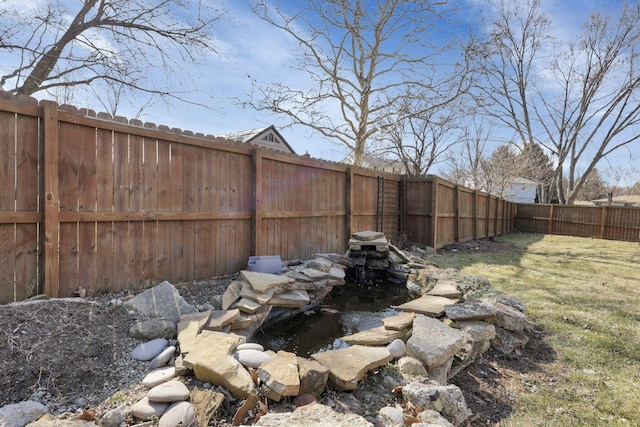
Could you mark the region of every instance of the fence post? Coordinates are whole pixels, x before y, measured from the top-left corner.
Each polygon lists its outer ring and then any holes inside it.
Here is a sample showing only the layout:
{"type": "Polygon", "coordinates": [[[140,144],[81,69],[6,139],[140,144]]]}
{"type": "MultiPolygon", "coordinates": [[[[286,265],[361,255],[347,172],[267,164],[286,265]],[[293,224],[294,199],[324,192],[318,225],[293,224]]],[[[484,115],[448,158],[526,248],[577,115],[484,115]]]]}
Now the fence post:
{"type": "Polygon", "coordinates": [[[605,237],[606,222],[607,216],[607,206],[603,206],[601,212],[600,236],[600,239],[604,239],[605,237]]]}
{"type": "Polygon", "coordinates": [[[354,197],[355,195],[353,190],[354,182],[354,171],[352,166],[347,167],[346,197],[347,219],[346,217],[347,225],[347,240],[350,239],[354,231],[355,225],[355,220],[353,211],[355,203],[354,197]]]}
{"type": "Polygon", "coordinates": [[[431,246],[435,249],[437,249],[437,241],[438,223],[437,219],[438,211],[438,191],[439,185],[437,176],[432,179],[432,189],[431,212],[431,246]]]}
{"type": "Polygon", "coordinates": [[[42,101],[44,119],[43,123],[44,139],[44,182],[43,186],[44,204],[44,258],[43,262],[44,280],[44,291],[50,297],[59,297],[59,268],[58,255],[59,237],[58,233],[59,225],[58,217],[59,211],[59,182],[58,178],[59,156],[58,105],[51,101],[42,101]]]}
{"type": "Polygon", "coordinates": [[[252,229],[250,247],[250,251],[253,256],[261,254],[262,230],[262,216],[263,212],[262,191],[263,161],[261,148],[256,148],[252,150],[253,170],[252,188],[254,197],[253,204],[252,229]]]}
{"type": "Polygon", "coordinates": [[[455,214],[454,221],[454,241],[458,243],[460,239],[459,236],[460,224],[461,218],[460,220],[459,190],[459,186],[455,184],[454,191],[454,203],[455,209],[454,216],[455,214]]]}
{"type": "Polygon", "coordinates": [[[472,214],[472,220],[473,222],[472,227],[473,239],[475,240],[478,238],[477,233],[477,222],[478,218],[477,199],[477,190],[474,189],[472,195],[473,193],[472,201],[473,199],[472,214]]]}
{"type": "Polygon", "coordinates": [[[550,209],[549,223],[548,230],[548,234],[553,234],[553,230],[554,212],[554,206],[552,203],[550,209]]]}

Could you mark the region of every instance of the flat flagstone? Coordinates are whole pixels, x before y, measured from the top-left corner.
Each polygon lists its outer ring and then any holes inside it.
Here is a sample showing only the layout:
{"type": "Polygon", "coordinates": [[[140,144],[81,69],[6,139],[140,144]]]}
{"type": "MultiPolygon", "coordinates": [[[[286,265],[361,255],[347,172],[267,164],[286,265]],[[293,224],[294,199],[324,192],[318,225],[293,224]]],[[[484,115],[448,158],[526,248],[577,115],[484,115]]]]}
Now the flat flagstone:
{"type": "Polygon", "coordinates": [[[255,385],[251,376],[241,363],[232,356],[227,354],[209,354],[197,360],[194,367],[194,375],[201,381],[225,387],[235,398],[244,399],[251,393],[255,391],[255,385]]]}
{"type": "Polygon", "coordinates": [[[254,272],[243,270],[241,272],[242,277],[250,284],[254,292],[259,293],[264,293],[271,289],[276,288],[295,281],[294,279],[287,276],[265,273],[254,272]]]}
{"type": "Polygon", "coordinates": [[[385,345],[390,343],[396,339],[402,339],[406,337],[406,331],[403,331],[387,329],[383,326],[381,326],[347,336],[346,336],[341,339],[346,343],[352,345],[356,344],[365,345],[385,345]]]}
{"type": "Polygon", "coordinates": [[[313,281],[309,276],[304,274],[297,270],[293,270],[285,273],[286,276],[292,278],[298,282],[311,282],[313,281]]]}
{"type": "Polygon", "coordinates": [[[244,281],[233,281],[226,289],[222,296],[222,309],[227,310],[237,301],[241,298],[240,294],[243,287],[244,281]]]}
{"type": "Polygon", "coordinates": [[[303,307],[309,303],[310,299],[308,293],[304,290],[293,290],[274,295],[269,301],[270,305],[281,307],[285,307],[298,308],[303,307]]]}
{"type": "Polygon", "coordinates": [[[202,331],[208,320],[211,313],[211,311],[202,312],[181,316],[177,326],[178,332],[178,340],[180,344],[180,349],[181,353],[189,353],[193,347],[197,336],[202,331]]]}
{"type": "Polygon", "coordinates": [[[386,347],[368,347],[359,345],[355,345],[347,348],[335,350],[331,350],[311,355],[312,359],[317,361],[329,369],[329,380],[337,387],[344,390],[353,390],[357,388],[358,381],[369,371],[383,365],[392,360],[392,356],[386,347]]]}
{"type": "Polygon", "coordinates": [[[204,328],[204,329],[216,331],[221,329],[225,326],[232,323],[238,318],[240,313],[238,309],[232,309],[230,310],[216,310],[212,311],[208,321],[204,328]]]}
{"type": "Polygon", "coordinates": [[[264,292],[255,292],[250,284],[245,282],[240,293],[241,297],[255,301],[261,305],[268,304],[271,299],[277,292],[281,292],[283,290],[279,288],[273,288],[268,290],[264,292]]]}
{"type": "Polygon", "coordinates": [[[433,288],[426,293],[429,295],[445,297],[454,298],[460,298],[462,294],[461,293],[458,285],[456,282],[449,280],[438,280],[433,288]]]}
{"type": "Polygon", "coordinates": [[[192,370],[199,359],[208,357],[210,355],[215,354],[230,355],[239,344],[246,342],[246,338],[239,335],[205,330],[199,335],[188,353],[184,355],[183,362],[184,366],[192,370]]]}
{"type": "Polygon", "coordinates": [[[351,237],[356,240],[361,241],[367,241],[378,240],[384,238],[384,233],[375,231],[359,231],[361,232],[357,232],[353,233],[351,237]]]}
{"type": "Polygon", "coordinates": [[[311,268],[304,268],[306,269],[299,270],[299,272],[307,277],[311,280],[314,281],[324,279],[330,276],[329,275],[329,274],[325,272],[311,268]]]}
{"type": "Polygon", "coordinates": [[[242,297],[242,298],[231,305],[230,308],[234,309],[236,308],[240,310],[241,312],[249,314],[253,314],[263,306],[261,304],[251,299],[242,297]]]}
{"type": "Polygon", "coordinates": [[[382,319],[383,324],[386,329],[395,330],[401,330],[406,329],[412,326],[413,320],[416,314],[412,312],[402,312],[402,313],[382,319]]]}
{"type": "Polygon", "coordinates": [[[275,356],[268,361],[262,364],[258,369],[258,376],[263,383],[271,390],[281,396],[296,396],[299,394],[300,384],[297,356],[293,353],[287,352],[282,350],[277,352],[275,356]]]}
{"type": "Polygon", "coordinates": [[[395,309],[400,311],[411,312],[428,315],[434,317],[441,317],[445,312],[444,307],[458,302],[455,300],[443,297],[427,295],[423,295],[422,297],[416,299],[395,307],[395,309]]]}

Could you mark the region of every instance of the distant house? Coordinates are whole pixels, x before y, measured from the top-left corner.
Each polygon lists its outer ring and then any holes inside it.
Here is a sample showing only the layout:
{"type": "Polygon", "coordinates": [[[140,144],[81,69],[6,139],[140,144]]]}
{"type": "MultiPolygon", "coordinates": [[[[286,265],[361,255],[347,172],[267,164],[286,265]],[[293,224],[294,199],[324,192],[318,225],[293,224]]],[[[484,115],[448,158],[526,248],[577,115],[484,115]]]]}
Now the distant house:
{"type": "Polygon", "coordinates": [[[640,207],[640,196],[636,195],[632,195],[630,196],[617,196],[611,198],[611,203],[609,203],[609,199],[607,198],[592,200],[593,205],[598,206],[609,206],[636,207],[640,207]]]}
{"type": "Polygon", "coordinates": [[[538,184],[530,180],[523,178],[517,177],[509,180],[504,190],[504,196],[507,200],[518,203],[535,203],[536,199],[536,192],[538,184]]]}
{"type": "Polygon", "coordinates": [[[256,145],[289,153],[296,154],[295,152],[273,125],[269,126],[270,127],[235,132],[218,135],[219,137],[241,142],[250,143],[256,145]]]}

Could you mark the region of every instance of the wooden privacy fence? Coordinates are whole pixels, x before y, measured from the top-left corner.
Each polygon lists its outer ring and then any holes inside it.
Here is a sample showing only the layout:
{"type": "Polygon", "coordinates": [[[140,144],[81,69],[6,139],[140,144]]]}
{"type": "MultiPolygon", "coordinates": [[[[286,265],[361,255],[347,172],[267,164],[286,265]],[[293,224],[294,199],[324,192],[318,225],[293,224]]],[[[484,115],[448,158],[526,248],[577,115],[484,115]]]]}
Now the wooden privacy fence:
{"type": "Polygon", "coordinates": [[[395,243],[405,236],[411,241],[437,247],[458,240],[486,237],[511,230],[513,205],[485,194],[459,187],[438,178],[415,179],[266,150],[217,138],[123,118],[112,119],[109,115],[27,98],[15,99],[0,91],[0,304],[43,292],[51,296],[70,296],[84,287],[90,292],[146,288],[166,279],[175,283],[233,273],[245,267],[250,255],[281,255],[283,259],[309,258],[315,252],[345,252],[350,235],[355,231],[380,230],[395,243]]]}
{"type": "Polygon", "coordinates": [[[591,206],[585,206],[525,204],[518,204],[515,220],[515,227],[520,231],[536,232],[550,234],[557,234],[570,236],[595,238],[636,242],[640,242],[640,208],[628,207],[604,206],[599,207],[591,206]]]}
{"type": "Polygon", "coordinates": [[[403,230],[408,240],[415,242],[428,242],[431,247],[439,248],[448,244],[493,236],[512,231],[515,204],[479,191],[466,188],[434,176],[423,178],[404,177],[404,195],[403,230]]]}

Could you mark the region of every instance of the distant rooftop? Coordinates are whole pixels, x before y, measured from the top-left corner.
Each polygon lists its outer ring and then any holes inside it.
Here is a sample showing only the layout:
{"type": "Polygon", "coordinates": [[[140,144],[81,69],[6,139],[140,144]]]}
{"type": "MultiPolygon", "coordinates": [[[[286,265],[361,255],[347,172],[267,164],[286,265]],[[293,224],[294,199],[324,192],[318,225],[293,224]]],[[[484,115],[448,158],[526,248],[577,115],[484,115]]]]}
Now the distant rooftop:
{"type": "Polygon", "coordinates": [[[255,144],[296,154],[292,147],[287,142],[272,124],[271,126],[222,134],[217,136],[235,141],[255,144]]]}

